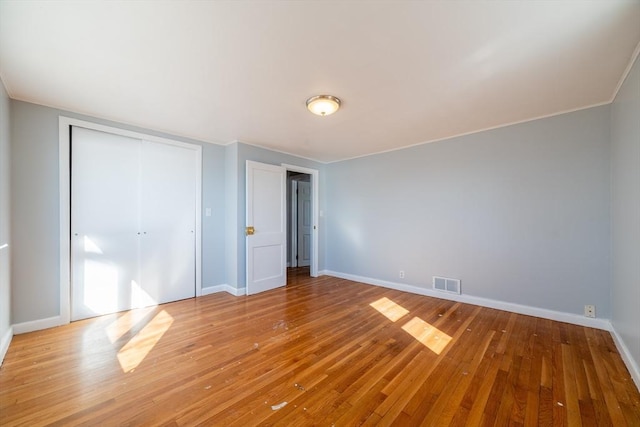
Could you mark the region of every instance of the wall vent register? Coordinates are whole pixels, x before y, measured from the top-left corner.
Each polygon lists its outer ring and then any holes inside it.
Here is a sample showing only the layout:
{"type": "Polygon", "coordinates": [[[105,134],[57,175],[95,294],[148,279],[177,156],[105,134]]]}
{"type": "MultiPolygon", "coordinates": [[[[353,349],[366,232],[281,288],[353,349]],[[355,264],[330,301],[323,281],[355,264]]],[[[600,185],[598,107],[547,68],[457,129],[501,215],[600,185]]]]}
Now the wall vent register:
{"type": "Polygon", "coordinates": [[[433,276],[433,289],[438,291],[456,294],[461,294],[460,279],[455,279],[437,276],[433,276]]]}

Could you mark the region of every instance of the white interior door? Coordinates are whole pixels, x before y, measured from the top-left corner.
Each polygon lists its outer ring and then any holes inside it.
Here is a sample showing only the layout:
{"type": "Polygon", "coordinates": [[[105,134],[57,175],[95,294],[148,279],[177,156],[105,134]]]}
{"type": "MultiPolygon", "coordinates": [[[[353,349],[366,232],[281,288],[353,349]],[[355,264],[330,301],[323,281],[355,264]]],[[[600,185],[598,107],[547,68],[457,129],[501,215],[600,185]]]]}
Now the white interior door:
{"type": "Polygon", "coordinates": [[[297,265],[300,267],[310,265],[311,258],[312,222],[311,199],[311,182],[298,181],[297,186],[297,265]]]}
{"type": "Polygon", "coordinates": [[[132,289],[139,280],[139,251],[138,182],[141,140],[81,128],[72,127],[72,147],[71,248],[72,270],[71,319],[76,320],[131,308],[132,289]]]}
{"type": "Polygon", "coordinates": [[[286,285],[286,188],[285,183],[286,171],[283,167],[247,161],[246,168],[246,228],[253,231],[247,234],[246,238],[247,294],[253,294],[286,285]]]}
{"type": "Polygon", "coordinates": [[[141,164],[141,200],[140,204],[141,226],[141,285],[136,296],[139,304],[161,303],[195,297],[195,266],[196,158],[196,152],[191,149],[172,145],[142,141],[141,164]]]}

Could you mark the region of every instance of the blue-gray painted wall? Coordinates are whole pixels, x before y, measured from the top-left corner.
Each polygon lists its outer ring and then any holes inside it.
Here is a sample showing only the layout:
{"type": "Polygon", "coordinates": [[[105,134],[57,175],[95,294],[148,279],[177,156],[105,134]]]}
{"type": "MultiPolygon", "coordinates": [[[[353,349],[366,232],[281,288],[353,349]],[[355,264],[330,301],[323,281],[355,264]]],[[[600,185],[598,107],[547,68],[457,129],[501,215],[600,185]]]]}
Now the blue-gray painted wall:
{"type": "Polygon", "coordinates": [[[225,283],[225,147],[201,142],[144,129],[24,102],[11,100],[11,180],[13,189],[11,198],[12,232],[11,282],[12,286],[12,320],[13,324],[59,316],[59,193],[58,189],[59,165],[59,115],[65,116],[195,144],[202,145],[203,176],[202,189],[202,286],[211,286],[225,283]],[[206,217],[203,211],[209,206],[212,210],[212,216],[206,217]]]}
{"type": "MultiPolygon", "coordinates": [[[[231,144],[227,146],[211,144],[74,113],[11,99],[11,180],[14,190],[11,197],[12,229],[13,234],[11,280],[12,285],[11,304],[13,324],[59,316],[59,196],[58,187],[59,165],[59,115],[195,144],[203,146],[202,186],[202,287],[209,287],[226,284],[239,288],[244,288],[246,275],[244,225],[246,159],[275,164],[287,163],[320,170],[325,166],[321,163],[240,143],[231,144]],[[204,216],[207,208],[213,209],[210,217],[204,216]]],[[[321,258],[324,250],[321,236],[321,258]]]]}
{"type": "Polygon", "coordinates": [[[611,287],[612,303],[612,324],[629,350],[638,370],[640,365],[640,62],[637,58],[635,63],[617,95],[611,107],[611,136],[612,192],[611,206],[612,216],[612,283],[611,287]]]}
{"type": "Polygon", "coordinates": [[[432,275],[461,279],[463,294],[571,313],[581,314],[585,304],[596,304],[599,317],[610,318],[610,229],[609,106],[603,106],[386,153],[331,164],[326,167],[326,268],[333,271],[427,288],[431,287],[432,275]],[[399,270],[405,271],[405,279],[399,279],[399,270]]]}
{"type": "MultiPolygon", "coordinates": [[[[461,278],[463,292],[471,295],[571,313],[582,313],[584,304],[597,304],[598,317],[611,318],[638,360],[640,341],[638,336],[637,281],[638,238],[624,240],[627,233],[635,237],[638,216],[628,215],[627,206],[638,207],[638,129],[638,68],[636,64],[614,104],[367,157],[327,165],[240,143],[223,146],[209,144],[19,101],[9,101],[3,90],[0,98],[8,107],[0,115],[2,157],[11,154],[11,292],[12,324],[58,316],[59,296],[58,116],[61,115],[203,145],[203,209],[212,208],[212,217],[203,216],[203,287],[227,284],[236,287],[245,287],[245,262],[244,211],[246,159],[274,164],[289,163],[320,170],[320,209],[325,212],[319,223],[320,269],[428,287],[433,274],[461,278]],[[405,270],[405,280],[398,278],[398,270],[405,270]],[[610,257],[613,246],[613,271],[610,257]]],[[[0,177],[5,180],[7,167],[2,166],[0,177]]],[[[0,208],[8,205],[0,197],[0,208]]]]}

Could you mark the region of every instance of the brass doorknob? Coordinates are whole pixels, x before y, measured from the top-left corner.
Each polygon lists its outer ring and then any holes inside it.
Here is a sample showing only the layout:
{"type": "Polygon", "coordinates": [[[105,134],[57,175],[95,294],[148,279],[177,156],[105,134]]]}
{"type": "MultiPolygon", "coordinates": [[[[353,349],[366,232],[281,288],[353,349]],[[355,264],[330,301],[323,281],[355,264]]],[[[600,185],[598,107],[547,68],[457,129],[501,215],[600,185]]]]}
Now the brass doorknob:
{"type": "Polygon", "coordinates": [[[245,230],[246,235],[254,235],[255,231],[255,228],[252,226],[247,226],[245,230]]]}

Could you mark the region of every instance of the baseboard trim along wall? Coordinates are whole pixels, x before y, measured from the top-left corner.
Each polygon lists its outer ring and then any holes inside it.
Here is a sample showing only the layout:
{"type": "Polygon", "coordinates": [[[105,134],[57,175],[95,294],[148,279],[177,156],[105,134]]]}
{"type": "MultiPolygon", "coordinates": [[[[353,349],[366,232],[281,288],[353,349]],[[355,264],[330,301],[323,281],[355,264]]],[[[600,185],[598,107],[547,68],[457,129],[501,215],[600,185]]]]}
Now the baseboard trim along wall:
{"type": "Polygon", "coordinates": [[[615,344],[626,366],[629,371],[632,378],[635,383],[637,388],[640,390],[640,368],[633,358],[630,351],[622,339],[617,332],[613,326],[610,331],[613,338],[615,344]]]}
{"type": "Polygon", "coordinates": [[[0,365],[1,365],[7,352],[13,336],[14,334],[13,329],[14,328],[10,326],[7,331],[2,337],[0,341],[0,365]]]}
{"type": "Polygon", "coordinates": [[[230,295],[239,296],[246,295],[246,287],[240,288],[235,288],[231,286],[226,284],[221,285],[217,285],[213,286],[203,287],[202,290],[201,296],[207,295],[220,292],[226,292],[232,294],[230,295]]]}
{"type": "Polygon", "coordinates": [[[446,294],[415,286],[370,278],[328,270],[319,271],[319,275],[326,275],[372,285],[437,298],[455,301],[522,314],[604,330],[609,331],[620,354],[636,385],[640,390],[640,368],[633,358],[629,350],[611,323],[609,319],[589,318],[574,314],[561,312],[517,304],[466,295],[446,294]]]}
{"type": "MultiPolygon", "coordinates": [[[[12,332],[11,337],[15,334],[21,334],[46,329],[63,325],[69,322],[64,322],[61,316],[55,316],[48,318],[42,319],[15,324],[12,327],[12,332]]],[[[203,287],[201,295],[203,296],[208,294],[225,291],[235,296],[241,296],[246,294],[246,288],[235,288],[226,284],[218,285],[217,286],[203,287]]],[[[3,337],[2,345],[4,345],[4,341],[5,337],[3,337]]],[[[1,351],[3,347],[0,347],[1,351]]]]}
{"type": "Polygon", "coordinates": [[[455,301],[522,314],[579,325],[610,331],[612,326],[608,319],[589,318],[579,315],[501,301],[461,294],[453,294],[437,292],[432,290],[411,285],[387,281],[365,277],[328,270],[323,270],[321,274],[387,288],[431,297],[455,301]]]}
{"type": "MultiPolygon", "coordinates": [[[[633,358],[628,348],[608,319],[594,319],[572,314],[483,298],[465,295],[447,294],[438,293],[431,290],[410,285],[386,281],[328,270],[323,270],[318,272],[320,276],[324,275],[416,294],[426,296],[471,304],[568,323],[605,330],[611,333],[615,344],[636,385],[640,390],[640,368],[633,358]]],[[[59,326],[63,324],[60,315],[49,318],[15,324],[5,333],[0,342],[0,365],[4,359],[14,334],[20,334],[59,326]]],[[[226,284],[202,287],[202,296],[220,292],[226,292],[236,296],[246,295],[246,288],[235,288],[226,284]]]]}
{"type": "Polygon", "coordinates": [[[31,332],[46,329],[63,325],[69,322],[63,322],[62,316],[55,316],[48,318],[42,319],[15,324],[13,326],[13,330],[14,334],[19,334],[31,332]]]}

